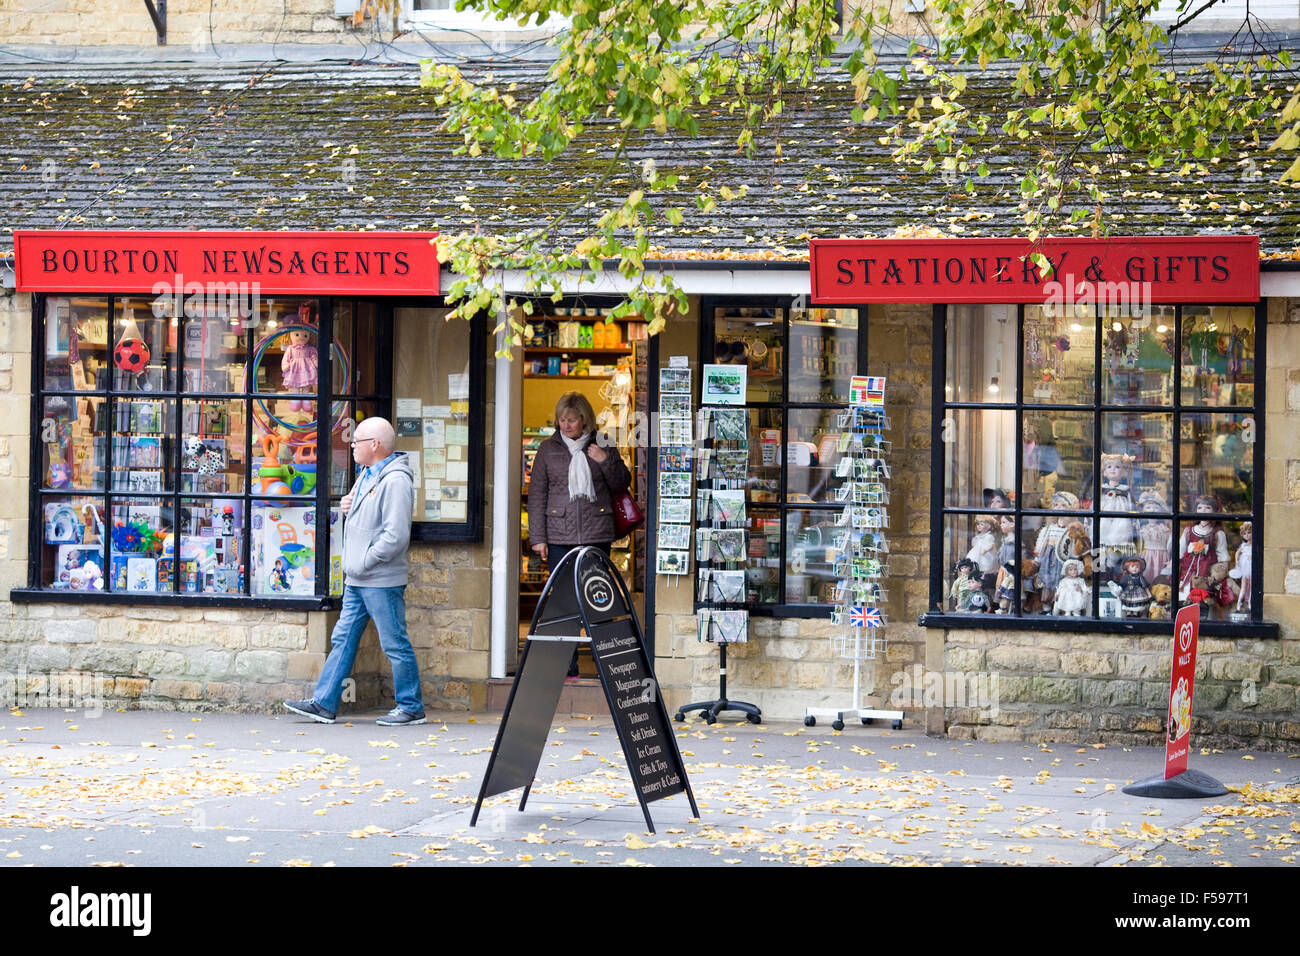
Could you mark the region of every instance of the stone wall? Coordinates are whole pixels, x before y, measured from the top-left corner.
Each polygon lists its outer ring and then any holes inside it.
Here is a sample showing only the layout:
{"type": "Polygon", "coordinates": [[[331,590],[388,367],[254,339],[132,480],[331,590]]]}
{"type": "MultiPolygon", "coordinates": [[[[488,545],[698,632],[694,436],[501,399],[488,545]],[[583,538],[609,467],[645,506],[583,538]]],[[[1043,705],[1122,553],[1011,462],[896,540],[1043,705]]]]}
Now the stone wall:
{"type": "MultiPolygon", "coordinates": [[[[947,631],[944,664],[950,674],[984,674],[993,698],[971,706],[945,708],[948,736],[964,739],[1162,745],[1172,666],[1170,637],[972,630],[947,631]]],[[[1192,729],[1194,746],[1300,750],[1300,715],[1296,711],[1296,686],[1300,681],[1300,648],[1293,634],[1280,640],[1201,637],[1198,648],[1192,729]]]]}

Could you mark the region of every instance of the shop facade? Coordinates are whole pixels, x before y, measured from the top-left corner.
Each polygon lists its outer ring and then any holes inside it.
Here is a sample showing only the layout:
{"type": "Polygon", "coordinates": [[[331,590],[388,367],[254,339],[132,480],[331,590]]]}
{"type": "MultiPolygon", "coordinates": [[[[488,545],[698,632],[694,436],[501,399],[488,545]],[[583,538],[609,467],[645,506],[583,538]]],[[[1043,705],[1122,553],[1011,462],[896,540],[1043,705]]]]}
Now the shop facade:
{"type": "MultiPolygon", "coordinates": [[[[645,342],[618,338],[635,376],[622,415],[606,423],[633,468],[648,527],[623,545],[669,707],[717,694],[718,648],[700,640],[697,576],[656,573],[662,518],[660,369],[744,365],[750,434],[745,526],[746,640],[728,645],[731,695],[758,704],[769,719],[799,719],[808,707],[847,705],[853,668],[836,650],[834,524],[840,513],[832,440],[853,374],[884,377],[891,448],[882,653],[864,669],[871,703],[905,710],[905,724],[964,738],[1157,743],[1168,686],[1167,613],[1193,594],[1205,607],[1196,708],[1203,740],[1274,748],[1296,747],[1300,621],[1294,469],[1300,327],[1291,314],[1291,273],[1263,271],[1253,239],[1152,240],[1094,258],[1087,242],[1041,247],[1052,260],[1117,267],[1129,291],[1060,283],[1025,263],[1026,251],[958,240],[951,250],[864,243],[802,263],[664,262],[690,294],[691,311],[645,342]],[[1009,581],[979,565],[974,587],[957,587],[958,567],[989,538],[1010,550],[1009,581]],[[1079,575],[1041,574],[1082,533],[1092,565],[1079,575]],[[1129,556],[1151,566],[1141,615],[1123,577],[1129,556]],[[1082,578],[1087,594],[1078,608],[1043,591],[1066,576],[1082,578]],[[1205,562],[1184,532],[1212,525],[1205,562]],[[1028,290],[998,292],[1014,268],[1028,290]],[[977,589],[993,607],[970,606],[977,589]]],[[[33,696],[95,678],[108,706],[263,710],[307,692],[325,654],[339,582],[327,546],[338,499],[351,481],[346,433],[359,414],[384,414],[399,426],[399,446],[420,460],[408,619],[431,706],[481,710],[508,679],[526,610],[521,518],[528,414],[526,349],[501,359],[484,324],[447,323],[427,234],[65,233],[20,235],[18,290],[4,298],[14,359],[7,423],[9,445],[6,668],[33,696]],[[298,384],[291,345],[315,349],[314,382],[298,384]],[[275,261],[310,274],[270,274],[275,261]]],[[[617,274],[570,288],[551,318],[592,326],[620,301],[617,274]]],[[[355,703],[380,703],[387,667],[372,643],[359,659],[355,703]]],[[[583,341],[561,351],[582,375],[583,341]]]]}

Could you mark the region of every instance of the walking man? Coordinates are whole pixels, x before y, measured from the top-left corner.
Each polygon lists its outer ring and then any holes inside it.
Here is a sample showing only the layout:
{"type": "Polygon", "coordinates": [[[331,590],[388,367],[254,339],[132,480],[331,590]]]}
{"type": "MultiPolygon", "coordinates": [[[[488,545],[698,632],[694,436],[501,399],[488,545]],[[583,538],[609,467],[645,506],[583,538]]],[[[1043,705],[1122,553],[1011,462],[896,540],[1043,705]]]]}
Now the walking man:
{"type": "Polygon", "coordinates": [[[352,491],[339,502],[345,516],[343,558],[345,585],[341,611],[331,637],[331,648],[311,699],[283,703],[287,710],[325,724],[335,722],[344,683],[353,669],[361,636],[369,619],[374,619],[381,647],[392,664],[396,707],[376,722],[384,726],[418,725],[426,722],[417,661],[406,631],[405,593],[409,570],[408,550],[413,508],[413,474],[405,452],[394,452],[395,431],[386,419],[374,417],[363,420],[355,429],[351,452],[360,470],[352,491]]]}

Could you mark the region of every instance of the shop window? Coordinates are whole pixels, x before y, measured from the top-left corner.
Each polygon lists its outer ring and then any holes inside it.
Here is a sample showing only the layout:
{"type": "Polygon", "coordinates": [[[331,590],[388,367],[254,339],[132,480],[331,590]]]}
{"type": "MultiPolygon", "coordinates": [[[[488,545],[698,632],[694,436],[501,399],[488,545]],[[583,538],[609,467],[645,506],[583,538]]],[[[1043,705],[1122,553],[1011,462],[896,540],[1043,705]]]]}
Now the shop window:
{"type": "Polygon", "coordinates": [[[847,406],[851,376],[861,373],[860,362],[866,354],[866,316],[856,308],[808,308],[800,303],[705,300],[702,353],[705,362],[746,365],[746,406],[750,409],[747,558],[744,562],[747,600],[753,610],[787,614],[826,614],[835,603],[835,523],[845,506],[838,493],[845,480],[836,474],[840,415],[847,406]]]}
{"type": "Polygon", "coordinates": [[[28,591],[206,597],[321,600],[342,593],[340,514],[336,503],[352,480],[349,442],[358,415],[390,414],[391,320],[374,302],[309,298],[190,298],[176,315],[168,300],[139,297],[38,296],[35,344],[41,355],[33,441],[33,552],[28,591]],[[319,345],[331,340],[327,356],[319,345]]]}
{"type": "Polygon", "coordinates": [[[1183,604],[1200,603],[1205,621],[1260,623],[1260,517],[1263,502],[1255,487],[1262,454],[1256,394],[1262,370],[1255,365],[1265,324],[1255,306],[1158,306],[1141,314],[1106,306],[960,306],[950,306],[935,339],[945,373],[936,386],[930,623],[944,625],[948,616],[1006,615],[987,624],[1084,618],[1128,627],[1171,617],[1183,604]]]}
{"type": "MultiPolygon", "coordinates": [[[[424,304],[393,304],[394,363],[392,369],[393,420],[397,433],[397,450],[408,452],[415,477],[414,538],[425,540],[482,540],[484,497],[485,402],[483,370],[486,362],[486,325],[481,317],[466,322],[445,320],[449,310],[424,304]]],[[[364,375],[357,384],[362,393],[379,387],[366,384],[364,375]]],[[[359,392],[359,406],[366,406],[359,392]]]]}

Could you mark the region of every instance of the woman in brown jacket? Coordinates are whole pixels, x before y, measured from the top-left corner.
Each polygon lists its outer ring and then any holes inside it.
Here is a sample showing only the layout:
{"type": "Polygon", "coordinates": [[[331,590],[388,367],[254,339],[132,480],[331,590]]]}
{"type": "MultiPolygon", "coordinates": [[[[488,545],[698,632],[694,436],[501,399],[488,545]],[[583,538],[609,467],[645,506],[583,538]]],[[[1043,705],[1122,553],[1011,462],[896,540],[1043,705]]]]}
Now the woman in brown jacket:
{"type": "MultiPolygon", "coordinates": [[[[560,397],[555,410],[556,433],[540,444],[530,473],[528,507],[530,545],[553,570],[570,550],[583,546],[597,546],[608,556],[615,534],[613,498],[629,488],[631,476],[615,448],[601,448],[595,439],[595,415],[589,400],[580,392],[568,391],[560,397]]],[[[578,677],[576,648],[569,676],[578,677]]]]}

